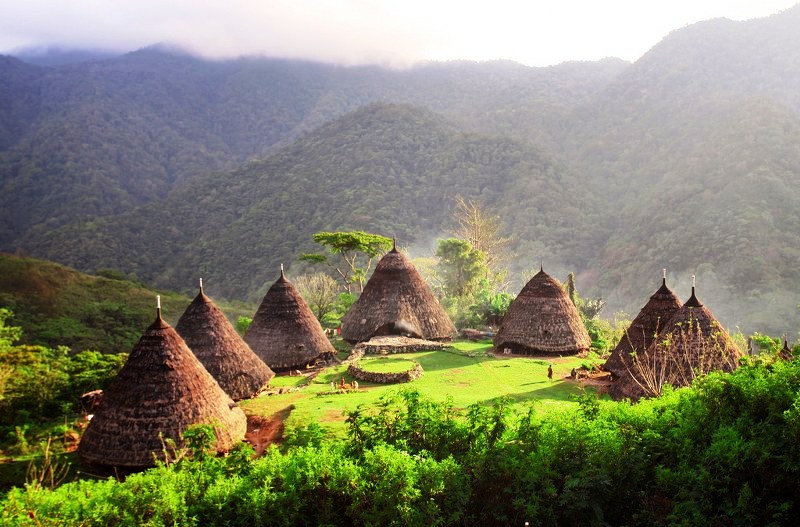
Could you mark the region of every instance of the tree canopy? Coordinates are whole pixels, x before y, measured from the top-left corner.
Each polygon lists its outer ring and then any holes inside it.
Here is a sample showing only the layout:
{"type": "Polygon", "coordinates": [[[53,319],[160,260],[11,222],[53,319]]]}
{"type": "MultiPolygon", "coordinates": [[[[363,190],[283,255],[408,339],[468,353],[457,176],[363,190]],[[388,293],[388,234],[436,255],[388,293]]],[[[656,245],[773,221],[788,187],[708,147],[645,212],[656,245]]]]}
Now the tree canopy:
{"type": "Polygon", "coordinates": [[[358,283],[359,291],[363,291],[364,284],[372,267],[374,258],[383,254],[393,247],[394,241],[390,238],[360,231],[350,231],[346,232],[318,232],[313,235],[313,240],[327,249],[327,253],[303,253],[299,260],[326,264],[334,270],[348,292],[352,293],[352,286],[358,283]]]}

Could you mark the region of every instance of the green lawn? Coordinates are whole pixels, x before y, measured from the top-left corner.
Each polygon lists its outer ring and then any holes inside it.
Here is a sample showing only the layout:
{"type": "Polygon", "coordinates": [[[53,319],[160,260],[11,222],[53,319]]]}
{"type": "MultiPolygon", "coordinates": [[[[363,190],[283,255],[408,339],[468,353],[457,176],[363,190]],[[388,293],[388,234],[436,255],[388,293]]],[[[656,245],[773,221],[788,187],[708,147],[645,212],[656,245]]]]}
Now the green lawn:
{"type": "Polygon", "coordinates": [[[404,356],[392,356],[388,357],[374,357],[376,358],[366,357],[360,361],[360,367],[366,371],[381,373],[399,373],[407,371],[415,367],[415,362],[404,356]]]}
{"type": "MultiPolygon", "coordinates": [[[[543,412],[571,407],[576,404],[570,396],[581,393],[581,386],[564,378],[574,368],[589,361],[574,356],[545,358],[496,358],[486,353],[492,348],[489,342],[464,342],[455,342],[453,351],[433,351],[393,355],[387,359],[364,357],[362,365],[381,362],[410,365],[412,360],[419,361],[425,372],[422,378],[411,383],[395,385],[378,385],[360,382],[359,391],[331,391],[331,381],[338,385],[342,376],[348,384],[353,380],[346,372],[346,364],[325,370],[301,390],[280,395],[264,396],[239,403],[246,413],[269,416],[290,406],[294,407],[285,423],[288,429],[316,421],[335,433],[343,431],[344,413],[361,405],[372,406],[381,396],[402,390],[412,388],[435,400],[442,401],[450,398],[456,407],[464,408],[474,403],[492,404],[501,397],[509,397],[517,405],[533,403],[537,409],[543,412]],[[547,365],[552,365],[554,373],[552,382],[547,377],[547,365]]],[[[274,386],[293,386],[299,377],[292,377],[291,383],[284,377],[278,377],[270,384],[274,386]]]]}

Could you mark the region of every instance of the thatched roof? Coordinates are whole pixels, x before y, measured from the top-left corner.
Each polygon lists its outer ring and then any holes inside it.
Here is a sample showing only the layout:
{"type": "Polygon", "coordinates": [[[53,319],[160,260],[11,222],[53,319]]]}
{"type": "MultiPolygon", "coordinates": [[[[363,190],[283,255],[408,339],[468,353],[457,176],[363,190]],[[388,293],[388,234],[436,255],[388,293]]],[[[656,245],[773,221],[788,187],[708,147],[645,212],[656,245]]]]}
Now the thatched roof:
{"type": "Polygon", "coordinates": [[[201,285],[200,291],[182,315],[175,328],[195,355],[228,395],[235,400],[249,398],[266,386],[275,374],[250,348],[239,335],[223,313],[204,292],[201,285]]]}
{"type": "Polygon", "coordinates": [[[779,353],[779,357],[784,360],[793,360],[794,356],[791,350],[788,345],[788,340],[784,338],[784,344],[782,348],[779,353]]]}
{"type": "Polygon", "coordinates": [[[351,343],[367,341],[375,336],[399,335],[438,341],[450,341],[456,333],[455,327],[424,280],[407,257],[394,248],[382,257],[360,296],[343,318],[341,332],[343,339],[351,343]]]}
{"type": "Polygon", "coordinates": [[[282,269],[281,275],[266,293],[245,335],[245,341],[255,353],[275,371],[285,371],[291,369],[301,369],[320,360],[327,362],[335,361],[335,350],[323,330],[321,325],[296,289],[285,277],[282,269]]]}
{"type": "Polygon", "coordinates": [[[623,371],[631,366],[631,354],[636,353],[641,354],[649,347],[657,334],[663,329],[674,314],[681,308],[682,304],[673,291],[666,286],[666,278],[662,278],[662,286],[654,293],[632,322],[604,365],[604,369],[611,372],[617,378],[623,371]]]}
{"type": "Polygon", "coordinates": [[[609,392],[614,399],[630,398],[636,400],[644,396],[652,396],[660,393],[660,387],[667,384],[677,387],[689,385],[695,377],[716,370],[731,371],[737,367],[741,352],[711,312],[697,298],[693,287],[691,296],[666,324],[663,330],[642,355],[637,355],[631,367],[624,370],[618,379],[612,383],[609,392]]]}
{"type": "Polygon", "coordinates": [[[217,451],[226,451],[243,439],[246,431],[246,417],[197,359],[174,329],[161,319],[160,309],[156,321],[147,329],[131,352],[126,363],[106,391],[102,401],[79,444],[79,453],[86,462],[115,466],[144,467],[154,465],[154,458],[163,459],[163,445],[161,437],[174,440],[180,447],[183,432],[191,424],[214,424],[217,435],[217,451]]]}
{"type": "Polygon", "coordinates": [[[509,348],[515,353],[532,354],[575,354],[587,351],[591,344],[591,340],[576,308],[558,282],[542,270],[532,277],[512,303],[494,339],[495,349],[499,351],[509,348]]]}

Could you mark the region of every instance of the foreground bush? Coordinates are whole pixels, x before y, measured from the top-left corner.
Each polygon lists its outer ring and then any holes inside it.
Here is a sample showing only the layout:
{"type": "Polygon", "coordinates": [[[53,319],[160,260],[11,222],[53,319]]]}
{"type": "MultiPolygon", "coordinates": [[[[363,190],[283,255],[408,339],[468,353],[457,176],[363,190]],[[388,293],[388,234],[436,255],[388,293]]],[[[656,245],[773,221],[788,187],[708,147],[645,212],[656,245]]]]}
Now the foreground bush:
{"type": "Polygon", "coordinates": [[[462,410],[406,392],[384,400],[375,408],[363,408],[348,415],[349,439],[344,443],[326,443],[289,447],[284,454],[273,448],[261,459],[250,460],[246,446],[221,459],[198,454],[118,481],[77,481],[50,491],[33,485],[12,490],[5,499],[2,520],[7,525],[494,525],[650,525],[793,525],[800,509],[800,365],[796,363],[748,363],[732,374],[712,374],[697,380],[692,388],[668,390],[661,398],[636,404],[603,402],[590,395],[582,396],[576,411],[539,416],[534,407],[525,414],[512,414],[502,402],[490,408],[477,406],[462,410]]]}

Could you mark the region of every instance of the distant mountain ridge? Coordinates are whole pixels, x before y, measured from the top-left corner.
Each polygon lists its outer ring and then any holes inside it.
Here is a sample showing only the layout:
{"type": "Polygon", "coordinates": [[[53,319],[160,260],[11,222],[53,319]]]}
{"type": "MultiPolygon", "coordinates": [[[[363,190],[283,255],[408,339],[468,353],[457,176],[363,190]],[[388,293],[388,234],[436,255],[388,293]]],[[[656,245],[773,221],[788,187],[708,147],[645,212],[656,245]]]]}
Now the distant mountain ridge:
{"type": "Polygon", "coordinates": [[[318,229],[369,228],[422,245],[445,229],[447,208],[455,192],[482,199],[499,213],[516,239],[517,272],[544,258],[558,271],[576,270],[581,291],[607,296],[610,307],[636,312],[665,266],[680,285],[693,273],[701,279],[699,293],[724,323],[765,331],[796,331],[800,324],[800,277],[796,263],[800,252],[800,91],[800,10],[799,6],[771,17],[743,22],[716,19],[674,31],[633,65],[615,60],[534,69],[508,62],[431,64],[400,72],[373,67],[345,68],[294,61],[246,59],[213,63],[152,48],[104,61],[41,69],[4,56],[0,62],[0,146],[0,248],[24,250],[86,269],[117,267],[160,285],[181,289],[198,268],[226,279],[225,296],[252,297],[280,261],[292,261],[318,229]]]}

